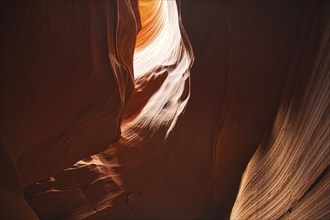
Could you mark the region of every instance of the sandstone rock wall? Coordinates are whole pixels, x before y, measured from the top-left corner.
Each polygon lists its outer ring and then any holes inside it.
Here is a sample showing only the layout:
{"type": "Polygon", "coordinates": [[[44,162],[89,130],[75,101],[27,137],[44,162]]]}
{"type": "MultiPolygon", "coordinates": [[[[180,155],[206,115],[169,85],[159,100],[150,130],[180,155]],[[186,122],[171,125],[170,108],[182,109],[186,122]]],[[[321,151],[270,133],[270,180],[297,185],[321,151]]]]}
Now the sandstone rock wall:
{"type": "Polygon", "coordinates": [[[308,1],[139,1],[119,1],[69,2],[2,3],[1,26],[7,32],[1,32],[1,87],[1,173],[7,176],[1,183],[2,212],[9,216],[48,219],[266,219],[329,219],[329,44],[329,3],[308,1]],[[25,198],[33,210],[28,205],[21,194],[23,185],[25,198]],[[14,213],[17,208],[24,214],[14,213]]]}

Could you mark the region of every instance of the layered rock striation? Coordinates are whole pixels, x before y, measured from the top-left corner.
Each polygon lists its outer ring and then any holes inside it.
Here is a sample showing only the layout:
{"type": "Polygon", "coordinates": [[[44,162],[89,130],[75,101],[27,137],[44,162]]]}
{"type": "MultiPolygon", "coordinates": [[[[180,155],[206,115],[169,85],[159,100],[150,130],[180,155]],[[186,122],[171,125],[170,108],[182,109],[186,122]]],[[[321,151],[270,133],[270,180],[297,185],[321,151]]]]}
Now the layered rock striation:
{"type": "Polygon", "coordinates": [[[6,218],[24,219],[25,215],[32,219],[239,219],[326,219],[330,217],[329,190],[329,23],[329,2],[295,1],[267,2],[254,1],[178,1],[116,0],[118,1],[68,2],[3,3],[1,26],[7,32],[2,32],[1,69],[2,75],[1,120],[1,174],[8,177],[1,182],[1,211],[6,218]]]}

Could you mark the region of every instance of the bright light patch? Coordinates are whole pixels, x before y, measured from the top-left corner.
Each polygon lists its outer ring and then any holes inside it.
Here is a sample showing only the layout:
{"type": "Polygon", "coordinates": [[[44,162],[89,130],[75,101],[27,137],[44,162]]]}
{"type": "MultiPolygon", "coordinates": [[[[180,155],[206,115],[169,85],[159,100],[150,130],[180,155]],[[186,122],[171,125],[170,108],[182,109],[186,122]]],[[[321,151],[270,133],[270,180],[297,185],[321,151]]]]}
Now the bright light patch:
{"type": "Polygon", "coordinates": [[[139,85],[148,83],[146,87],[155,87],[151,78],[162,77],[164,80],[157,90],[153,90],[153,94],[148,94],[148,101],[136,117],[127,124],[123,124],[122,128],[124,137],[126,130],[127,139],[136,140],[135,136],[144,136],[139,134],[143,130],[153,130],[163,126],[167,127],[166,136],[175,124],[178,116],[182,113],[188,101],[190,92],[189,71],[193,61],[193,57],[192,50],[185,35],[186,41],[182,40],[182,27],[180,27],[179,15],[176,1],[140,0],[139,6],[142,28],[137,37],[137,41],[134,56],[134,73],[136,84],[136,90],[140,89],[139,85]]]}

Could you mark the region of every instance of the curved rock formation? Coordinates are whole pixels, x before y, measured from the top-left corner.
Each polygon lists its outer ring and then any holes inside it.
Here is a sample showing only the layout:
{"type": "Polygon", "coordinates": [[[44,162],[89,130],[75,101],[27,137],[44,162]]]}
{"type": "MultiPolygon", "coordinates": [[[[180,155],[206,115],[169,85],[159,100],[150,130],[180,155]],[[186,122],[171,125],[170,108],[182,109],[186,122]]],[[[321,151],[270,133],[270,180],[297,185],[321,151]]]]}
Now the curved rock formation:
{"type": "Polygon", "coordinates": [[[271,134],[260,146],[249,163],[241,183],[240,191],[231,215],[231,219],[330,219],[329,160],[330,156],[329,133],[330,120],[329,116],[330,90],[329,80],[330,74],[330,60],[329,47],[330,25],[329,20],[328,5],[315,6],[316,10],[311,10],[311,20],[307,20],[304,28],[308,30],[307,35],[303,35],[300,39],[290,75],[271,134]]]}
{"type": "MultiPolygon", "coordinates": [[[[1,35],[1,152],[9,152],[2,155],[2,173],[17,169],[19,178],[23,185],[31,184],[60,172],[82,158],[95,154],[106,148],[110,143],[117,142],[120,136],[120,126],[124,109],[133,89],[133,56],[135,45],[135,40],[139,26],[138,8],[136,2],[127,1],[109,2],[105,1],[89,2],[6,2],[1,2],[1,35]],[[129,26],[130,32],[126,33],[129,26]]],[[[26,215],[14,211],[21,205],[12,203],[9,195],[0,203],[5,205],[0,213],[8,213],[12,208],[15,219],[26,218],[26,215]]],[[[12,178],[2,179],[2,190],[19,197],[19,190],[13,191],[7,186],[12,178]]],[[[16,181],[15,185],[19,188],[21,184],[16,181]]]]}
{"type": "Polygon", "coordinates": [[[9,177],[1,183],[2,203],[9,204],[0,210],[8,216],[25,217],[9,211],[18,208],[31,219],[36,216],[22,197],[20,179],[24,182],[24,197],[40,219],[264,219],[329,219],[329,84],[329,3],[307,1],[249,2],[239,1],[176,1],[118,0],[106,2],[35,2],[31,8],[22,4],[4,4],[2,24],[8,32],[3,33],[1,60],[2,72],[6,73],[2,85],[1,118],[5,118],[1,128],[2,173],[9,177]],[[11,15],[18,10],[30,18],[23,21],[11,15]],[[62,142],[49,138],[62,129],[58,136],[62,142]],[[21,42],[29,35],[30,46],[21,42]],[[21,34],[16,37],[16,24],[21,34]],[[17,57],[20,65],[14,65],[17,57]]]}

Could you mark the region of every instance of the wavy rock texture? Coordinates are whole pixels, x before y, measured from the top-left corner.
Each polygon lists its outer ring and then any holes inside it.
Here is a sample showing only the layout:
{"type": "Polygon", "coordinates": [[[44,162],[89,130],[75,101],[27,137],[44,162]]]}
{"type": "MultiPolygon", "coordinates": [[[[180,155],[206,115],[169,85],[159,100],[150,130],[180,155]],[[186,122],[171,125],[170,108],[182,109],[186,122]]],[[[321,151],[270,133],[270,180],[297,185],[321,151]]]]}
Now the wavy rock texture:
{"type": "MultiPolygon", "coordinates": [[[[306,44],[298,42],[314,33],[314,39],[309,46],[313,49],[305,52],[312,58],[316,56],[312,50],[318,50],[321,36],[327,36],[326,27],[315,33],[311,28],[313,23],[325,27],[329,24],[329,17],[325,16],[321,19],[317,19],[322,8],[326,9],[330,5],[310,2],[271,2],[262,3],[258,2],[221,2],[209,1],[202,5],[194,2],[186,3],[182,1],[182,8],[184,25],[195,53],[195,61],[192,71],[192,95],[190,100],[191,106],[208,106],[207,109],[200,107],[200,111],[194,113],[201,116],[206,126],[197,125],[199,133],[187,132],[195,138],[189,149],[198,148],[199,155],[194,161],[200,161],[203,166],[212,158],[213,177],[210,194],[205,202],[206,212],[201,212],[202,218],[224,219],[234,203],[242,175],[254,151],[268,135],[273,126],[273,121],[280,105],[293,101],[280,98],[283,88],[292,92],[293,86],[285,84],[291,73],[294,81],[298,76],[305,75],[304,84],[312,72],[302,68],[293,72],[292,67],[297,68],[296,57],[305,50],[306,44]],[[209,137],[213,142],[205,142],[198,147],[196,139],[201,139],[202,131],[211,128],[215,130],[208,131],[209,137]],[[204,149],[211,145],[214,151],[210,151],[208,159],[202,158],[202,145],[204,149]],[[198,73],[208,73],[207,77],[194,79],[198,73]],[[198,35],[198,33],[209,33],[204,35],[198,35]],[[203,18],[204,13],[209,16],[203,18]],[[199,100],[205,100],[204,104],[199,100]],[[203,93],[206,89],[207,94],[203,93]]],[[[283,213],[289,209],[286,205],[263,199],[265,197],[255,197],[254,201],[250,200],[250,194],[246,194],[239,200],[242,207],[245,202],[252,203],[258,201],[262,211],[266,204],[276,203],[277,211],[283,213]]],[[[232,219],[247,219],[257,217],[250,215],[238,215],[232,214],[232,219]]],[[[307,88],[302,85],[296,97],[303,97],[307,88]]],[[[306,59],[304,65],[319,65],[312,59],[306,59]]],[[[321,142],[319,147],[325,152],[328,148],[327,144],[321,142]]],[[[250,206],[243,206],[241,211],[248,212],[250,206]]],[[[320,100],[324,108],[328,108],[328,103],[320,100]]],[[[259,219],[273,218],[270,214],[259,219]]],[[[272,164],[273,169],[277,170],[277,164],[272,164]]],[[[320,199],[327,194],[326,189],[320,199]]],[[[328,211],[324,207],[323,215],[328,211]]],[[[189,113],[189,104],[186,112],[189,113]]],[[[302,217],[304,211],[300,210],[302,217]]],[[[311,107],[310,112],[315,110],[311,107]]],[[[288,162],[283,159],[282,163],[288,162]]]]}
{"type": "MultiPolygon", "coordinates": [[[[1,30],[1,52],[1,153],[2,158],[1,173],[6,173],[10,170],[17,170],[16,178],[24,185],[31,184],[60,172],[69,167],[78,160],[106,149],[109,143],[117,142],[120,136],[120,126],[124,109],[133,89],[133,56],[135,45],[135,41],[140,24],[136,2],[125,1],[113,2],[102,1],[92,2],[62,2],[58,1],[46,2],[11,2],[7,1],[1,3],[1,30]],[[130,32],[126,33],[129,26],[130,32]]],[[[21,205],[11,201],[10,193],[23,199],[21,189],[13,191],[9,184],[16,184],[17,188],[21,188],[19,181],[11,183],[12,178],[2,179],[2,190],[9,195],[1,199],[2,208],[1,213],[8,213],[13,209],[12,219],[30,218],[21,213],[15,212],[20,206],[24,208],[24,200],[21,205]]]]}
{"type": "MultiPolygon", "coordinates": [[[[92,45],[94,41],[100,44],[97,48],[109,51],[98,56],[97,49],[85,51],[86,47],[80,48],[79,55],[88,54],[92,59],[89,63],[105,61],[115,80],[113,88],[119,89],[116,98],[110,105],[114,111],[105,115],[115,115],[118,123],[112,124],[106,120],[104,124],[121,126],[121,136],[116,140],[117,130],[108,128],[97,134],[102,137],[116,136],[108,140],[109,146],[98,147],[99,140],[82,139],[81,145],[72,145],[78,154],[68,150],[67,157],[71,159],[49,167],[31,167],[27,161],[35,162],[34,153],[27,154],[21,164],[14,160],[14,165],[4,165],[13,168],[18,164],[19,172],[15,181],[20,177],[25,181],[24,196],[40,219],[241,219],[325,219],[329,217],[329,143],[328,139],[329,115],[329,16],[326,9],[330,7],[327,2],[297,1],[262,2],[258,1],[138,1],[120,1],[75,3],[70,8],[63,3],[46,3],[41,11],[54,10],[50,17],[58,27],[63,27],[62,18],[72,18],[72,27],[79,27],[89,34],[86,38],[73,34],[75,40],[89,39],[92,45]],[[80,19],[84,14],[78,13],[83,5],[84,13],[88,12],[95,25],[89,26],[82,22],[74,23],[75,12],[80,19]],[[131,84],[134,72],[134,88],[131,84]],[[105,38],[108,44],[101,44],[105,38]],[[81,159],[95,153],[92,157],[81,159]]],[[[88,78],[86,85],[99,88],[108,83],[100,71],[97,83],[93,82],[94,77],[88,78]]],[[[56,145],[49,145],[46,151],[38,151],[39,156],[53,151],[60,152],[56,145]]],[[[110,110],[105,103],[99,112],[91,109],[91,117],[97,117],[98,113],[110,110]]],[[[33,214],[20,196],[22,212],[33,214]]],[[[98,93],[88,90],[91,96],[104,97],[104,92],[98,93]]],[[[52,69],[50,58],[46,56],[42,60],[52,69]]],[[[101,120],[89,121],[91,127],[98,125],[101,120]]],[[[18,196],[20,189],[11,188],[18,196]]],[[[11,149],[5,141],[3,149],[11,149]]],[[[39,164],[51,164],[46,161],[38,161],[39,164]]],[[[78,70],[87,72],[85,65],[78,70]]],[[[30,140],[39,140],[37,134],[30,140]]],[[[65,120],[57,116],[53,117],[60,121],[65,120]]],[[[49,131],[39,134],[44,137],[49,131]]],[[[4,183],[9,190],[8,181],[4,183]]]]}
{"type": "Polygon", "coordinates": [[[329,80],[330,74],[330,56],[329,51],[330,37],[329,7],[328,3],[314,12],[311,24],[306,24],[305,28],[310,28],[307,36],[303,36],[300,41],[292,68],[291,78],[284,93],[279,111],[270,137],[263,143],[259,147],[249,164],[246,170],[240,186],[240,191],[231,215],[231,219],[330,219],[330,211],[329,164],[330,157],[329,146],[329,131],[330,121],[329,114],[330,92],[329,80]],[[300,75],[294,77],[296,73],[300,75]]]}
{"type": "MultiPolygon", "coordinates": [[[[145,4],[157,5],[159,25],[151,28],[157,28],[157,34],[147,35],[150,27],[148,22],[141,16],[142,29],[138,36],[134,59],[135,89],[127,108],[123,122],[121,126],[122,134],[118,144],[111,145],[108,150],[92,157],[91,162],[81,161],[77,163],[76,167],[63,172],[64,179],[57,176],[42,183],[26,188],[26,196],[41,218],[73,218],[77,219],[85,217],[104,219],[105,218],[122,218],[135,217],[133,208],[141,194],[149,191],[146,176],[147,172],[153,178],[157,176],[159,171],[157,168],[160,164],[154,158],[164,157],[164,153],[168,153],[164,140],[174,126],[178,117],[185,107],[190,95],[189,70],[193,59],[192,50],[180,23],[176,1],[156,1],[150,2],[146,1],[139,5],[142,11],[145,4]],[[61,198],[71,198],[68,203],[76,202],[75,206],[57,206],[61,198]],[[86,182],[80,183],[79,177],[68,173],[81,173],[86,176],[86,182]],[[94,170],[96,177],[89,179],[91,173],[90,169],[94,170]],[[155,167],[149,171],[145,169],[146,164],[155,167]],[[52,204],[49,209],[40,204],[52,204]],[[148,41],[142,39],[148,37],[148,41]],[[31,197],[30,192],[34,192],[31,197]],[[96,193],[98,197],[94,198],[96,193]]],[[[152,189],[160,183],[156,180],[152,189]]],[[[144,212],[137,215],[144,217],[144,212]]]]}

